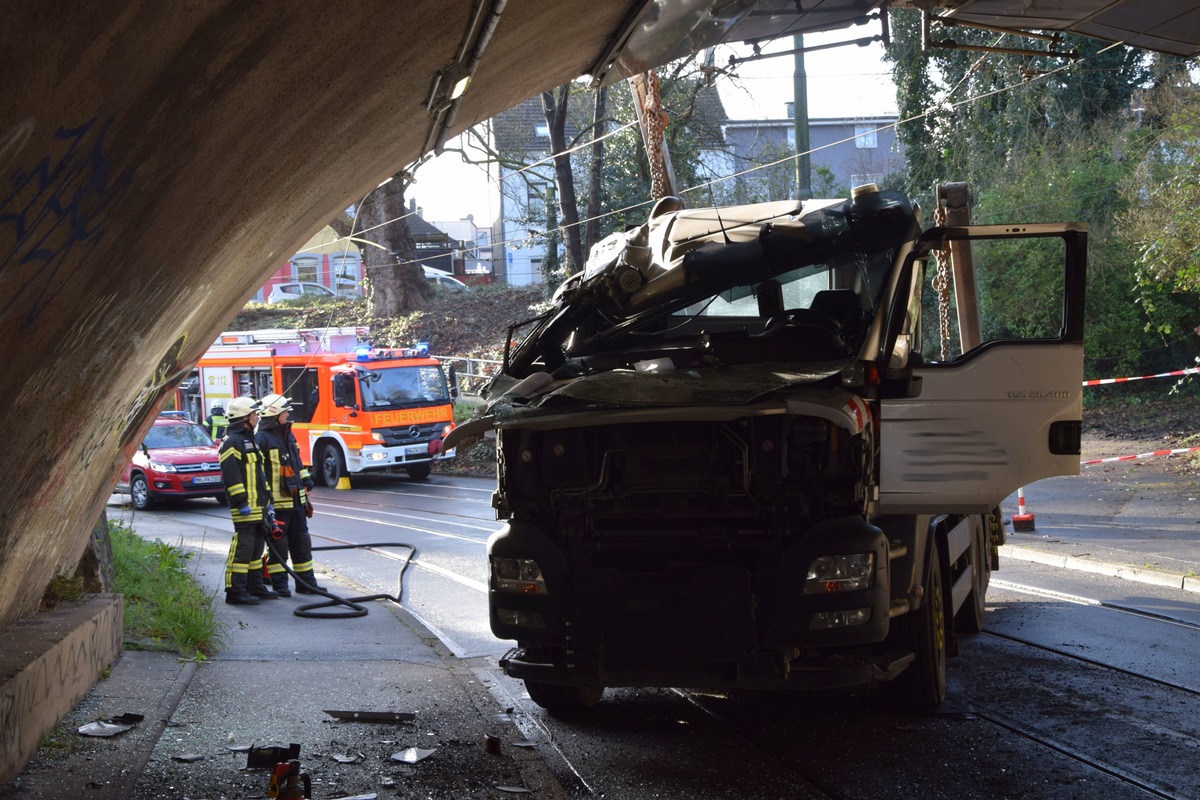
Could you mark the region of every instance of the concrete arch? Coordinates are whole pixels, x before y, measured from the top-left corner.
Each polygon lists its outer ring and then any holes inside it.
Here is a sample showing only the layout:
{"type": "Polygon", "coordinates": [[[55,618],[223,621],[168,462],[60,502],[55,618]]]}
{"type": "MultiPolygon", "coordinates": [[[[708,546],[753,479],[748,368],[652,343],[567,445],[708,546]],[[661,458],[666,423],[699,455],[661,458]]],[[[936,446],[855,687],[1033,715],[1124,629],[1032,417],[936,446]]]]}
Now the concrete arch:
{"type": "MultiPolygon", "coordinates": [[[[162,2],[15,0],[0,10],[0,71],[6,82],[0,102],[0,334],[7,366],[0,373],[0,414],[5,440],[0,479],[8,494],[0,510],[0,631],[36,607],[43,588],[58,570],[74,568],[119,467],[140,440],[156,403],[201,354],[277,263],[340,211],[429,148],[438,125],[425,106],[438,72],[468,59],[480,40],[471,0],[359,0],[355,2],[162,2]]],[[[586,71],[628,9],[627,2],[503,0],[480,3],[482,14],[504,8],[449,130],[453,133],[586,71]]]]}

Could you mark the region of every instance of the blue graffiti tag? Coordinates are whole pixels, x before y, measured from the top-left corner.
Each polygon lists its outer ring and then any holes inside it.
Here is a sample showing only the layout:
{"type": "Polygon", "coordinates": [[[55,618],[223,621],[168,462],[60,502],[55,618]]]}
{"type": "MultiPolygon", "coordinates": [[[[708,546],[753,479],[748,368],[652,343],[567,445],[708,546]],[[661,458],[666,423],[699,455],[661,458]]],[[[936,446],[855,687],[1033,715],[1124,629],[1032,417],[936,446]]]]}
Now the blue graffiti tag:
{"type": "MultiPolygon", "coordinates": [[[[0,232],[7,228],[13,235],[9,252],[0,252],[0,275],[12,288],[6,292],[4,311],[9,314],[16,308],[24,309],[23,328],[35,321],[78,273],[104,236],[105,228],[133,179],[131,170],[115,176],[102,148],[112,122],[112,117],[100,124],[95,117],[76,128],[58,128],[52,139],[66,143],[61,153],[45,156],[32,169],[14,168],[7,186],[0,185],[0,192],[8,191],[0,200],[0,232]]],[[[0,237],[1,248],[8,237],[0,237]]]]}

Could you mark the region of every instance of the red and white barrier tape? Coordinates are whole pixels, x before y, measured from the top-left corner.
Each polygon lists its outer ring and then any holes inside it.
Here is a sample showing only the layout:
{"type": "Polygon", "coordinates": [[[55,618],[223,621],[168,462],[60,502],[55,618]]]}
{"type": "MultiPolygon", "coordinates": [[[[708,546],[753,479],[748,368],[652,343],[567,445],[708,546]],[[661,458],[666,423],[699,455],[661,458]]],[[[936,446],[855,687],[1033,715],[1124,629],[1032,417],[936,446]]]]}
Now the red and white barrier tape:
{"type": "Polygon", "coordinates": [[[1085,387],[1092,386],[1105,385],[1149,379],[1181,376],[1200,373],[1200,366],[1191,368],[1152,375],[1091,380],[1085,381],[1081,384],[1085,387]]]}
{"type": "Polygon", "coordinates": [[[1163,456],[1185,453],[1200,450],[1200,447],[1190,447],[1186,448],[1161,450],[1135,455],[1129,455],[1099,459],[1081,461],[1081,466],[1132,460],[1150,457],[1163,456]]]}

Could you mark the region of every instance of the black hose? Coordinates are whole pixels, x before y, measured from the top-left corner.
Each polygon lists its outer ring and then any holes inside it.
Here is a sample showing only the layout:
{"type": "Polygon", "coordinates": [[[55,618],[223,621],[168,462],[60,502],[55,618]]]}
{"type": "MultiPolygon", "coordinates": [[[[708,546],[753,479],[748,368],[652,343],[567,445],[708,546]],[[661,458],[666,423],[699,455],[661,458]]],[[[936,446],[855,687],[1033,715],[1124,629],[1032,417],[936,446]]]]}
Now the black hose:
{"type": "Polygon", "coordinates": [[[404,547],[409,551],[398,574],[396,595],[383,594],[346,598],[338,596],[324,589],[313,586],[299,576],[288,563],[274,548],[271,537],[267,535],[266,540],[267,547],[284,569],[296,582],[298,586],[303,585],[308,593],[320,595],[328,599],[324,601],[297,606],[293,612],[296,616],[323,619],[345,619],[366,616],[368,612],[367,608],[358,603],[386,599],[400,605],[403,589],[403,577],[417,551],[414,545],[407,543],[380,543],[316,546],[311,548],[312,551],[338,550],[387,547],[404,547]],[[347,606],[349,610],[332,612],[316,613],[318,609],[330,608],[339,606],[347,606]]]}

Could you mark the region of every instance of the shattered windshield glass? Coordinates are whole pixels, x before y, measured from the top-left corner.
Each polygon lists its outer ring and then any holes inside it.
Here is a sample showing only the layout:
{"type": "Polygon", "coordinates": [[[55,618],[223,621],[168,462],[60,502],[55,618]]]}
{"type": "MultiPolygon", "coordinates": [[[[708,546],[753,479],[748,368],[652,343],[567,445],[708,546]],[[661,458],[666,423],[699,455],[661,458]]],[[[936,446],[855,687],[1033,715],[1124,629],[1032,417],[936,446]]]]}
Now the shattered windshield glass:
{"type": "Polygon", "coordinates": [[[646,225],[611,236],[597,245],[584,271],[566,282],[556,295],[556,308],[540,320],[512,355],[510,374],[518,376],[542,370],[561,377],[636,366],[649,360],[664,369],[766,362],[805,362],[844,359],[856,355],[865,342],[885,285],[902,249],[920,232],[912,208],[899,193],[870,190],[849,201],[776,202],[726,208],[683,209],[681,203],[662,213],[657,206],[646,225]]]}

